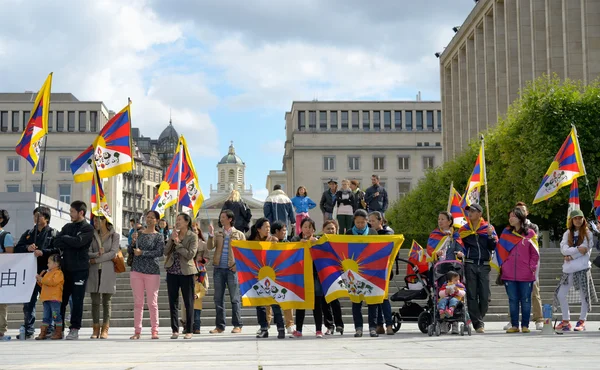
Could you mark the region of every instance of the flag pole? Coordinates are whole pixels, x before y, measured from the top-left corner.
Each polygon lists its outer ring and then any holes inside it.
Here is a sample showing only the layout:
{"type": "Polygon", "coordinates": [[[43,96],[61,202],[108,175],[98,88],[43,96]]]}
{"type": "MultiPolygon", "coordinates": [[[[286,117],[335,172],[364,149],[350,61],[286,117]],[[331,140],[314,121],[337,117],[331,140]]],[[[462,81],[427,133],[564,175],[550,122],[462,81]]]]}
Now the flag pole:
{"type": "Polygon", "coordinates": [[[483,169],[484,182],[485,190],[485,201],[486,209],[487,221],[491,223],[490,216],[489,203],[488,196],[487,175],[486,176],[487,168],[485,158],[485,157],[484,135],[482,133],[481,138],[482,157],[481,160],[484,168],[483,169]]]}
{"type": "MultiPolygon", "coordinates": [[[[584,162],[583,163],[583,158],[581,158],[581,162],[583,167],[584,177],[586,181],[586,187],[591,198],[592,204],[592,211],[594,208],[594,196],[591,191],[589,184],[589,180],[588,180],[584,162]]],[[[577,147],[579,151],[580,154],[581,152],[581,147],[579,143],[578,135],[576,127],[574,123],[571,123],[571,125],[575,135],[575,139],[577,147]]]]}
{"type": "Polygon", "coordinates": [[[453,182],[451,182],[449,193],[449,196],[447,210],[449,212],[451,211],[452,197],[453,182]]]}
{"type": "MultiPolygon", "coordinates": [[[[43,190],[44,172],[45,174],[46,161],[47,141],[48,134],[46,134],[44,138],[43,153],[42,161],[43,167],[41,172],[40,185],[40,191],[38,199],[38,207],[42,206],[41,205],[41,201],[43,190]]],[[[38,165],[39,167],[39,162],[38,165]]]]}
{"type": "Polygon", "coordinates": [[[179,147],[179,154],[178,173],[178,177],[177,196],[176,213],[180,212],[179,211],[180,194],[181,182],[182,167],[183,155],[183,149],[184,151],[183,144],[181,139],[182,135],[181,137],[180,135],[178,149],[179,147]]]}

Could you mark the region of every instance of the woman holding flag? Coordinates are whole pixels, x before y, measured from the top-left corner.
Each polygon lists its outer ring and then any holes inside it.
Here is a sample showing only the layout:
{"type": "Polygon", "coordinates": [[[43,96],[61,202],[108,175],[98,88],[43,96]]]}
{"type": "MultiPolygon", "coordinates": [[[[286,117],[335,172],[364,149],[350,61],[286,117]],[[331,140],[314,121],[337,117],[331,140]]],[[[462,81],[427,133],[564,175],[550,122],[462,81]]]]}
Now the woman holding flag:
{"type": "Polygon", "coordinates": [[[539,253],[536,247],[537,237],[533,229],[529,228],[526,215],[521,208],[516,207],[508,214],[509,224],[503,231],[500,237],[496,253],[497,264],[501,267],[501,278],[504,283],[509,300],[509,306],[511,322],[511,327],[506,330],[507,333],[519,333],[519,308],[521,312],[521,332],[529,333],[529,324],[531,312],[531,298],[533,286],[535,281],[539,258],[539,253]]]}
{"type": "Polygon", "coordinates": [[[441,211],[438,216],[438,226],[430,235],[427,244],[427,253],[430,257],[432,261],[456,259],[464,257],[464,245],[457,230],[453,226],[453,218],[449,211],[441,211]]]}

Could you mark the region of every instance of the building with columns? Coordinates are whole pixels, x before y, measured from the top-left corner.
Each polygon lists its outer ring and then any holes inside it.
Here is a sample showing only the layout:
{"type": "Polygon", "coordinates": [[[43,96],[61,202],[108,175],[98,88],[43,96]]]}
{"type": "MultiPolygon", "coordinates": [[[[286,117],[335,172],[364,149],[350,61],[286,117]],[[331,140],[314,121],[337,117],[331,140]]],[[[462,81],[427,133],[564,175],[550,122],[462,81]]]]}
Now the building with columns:
{"type": "Polygon", "coordinates": [[[527,82],[545,74],[550,75],[555,73],[562,79],[581,80],[585,85],[600,76],[600,0],[479,0],[451,41],[440,54],[441,98],[445,127],[443,135],[444,160],[451,160],[468,146],[469,141],[477,138],[479,133],[496,125],[499,116],[506,114],[509,105],[518,98],[519,90],[525,87],[527,82]]]}
{"type": "MultiPolygon", "coordinates": [[[[305,186],[310,197],[318,204],[330,178],[339,182],[343,179],[358,180],[363,190],[371,185],[371,174],[378,174],[389,195],[390,205],[410,191],[427,170],[442,164],[442,136],[441,103],[434,101],[418,101],[329,101],[294,101],[291,110],[285,114],[286,137],[282,171],[271,171],[266,181],[268,191],[272,190],[273,185],[280,184],[289,197],[293,197],[299,185],[305,186]]],[[[309,212],[319,228],[322,223],[322,212],[317,208],[309,212]]]]}
{"type": "Polygon", "coordinates": [[[263,206],[264,202],[253,198],[252,186],[246,187],[245,180],[245,170],[246,166],[242,159],[236,154],[233,142],[231,142],[227,154],[217,163],[217,169],[218,181],[216,187],[211,184],[209,198],[205,200],[198,217],[201,221],[200,227],[203,231],[207,231],[210,222],[218,230],[218,221],[220,212],[232,189],[239,190],[242,199],[250,209],[252,213],[251,225],[257,219],[263,217],[263,206]]]}

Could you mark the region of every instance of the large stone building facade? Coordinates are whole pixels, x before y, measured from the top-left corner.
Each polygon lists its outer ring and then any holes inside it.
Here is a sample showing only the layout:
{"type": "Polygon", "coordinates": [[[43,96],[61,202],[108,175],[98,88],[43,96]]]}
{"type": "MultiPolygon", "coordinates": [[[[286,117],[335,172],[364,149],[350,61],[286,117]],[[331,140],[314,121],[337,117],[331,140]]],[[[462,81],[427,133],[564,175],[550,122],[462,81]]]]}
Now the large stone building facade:
{"type": "MultiPolygon", "coordinates": [[[[310,197],[318,204],[330,178],[339,182],[343,179],[358,180],[363,190],[371,185],[371,174],[380,175],[381,182],[388,192],[390,204],[406,194],[426,172],[442,163],[442,127],[440,102],[431,101],[347,102],[298,101],[292,103],[291,110],[285,114],[286,128],[285,152],[283,159],[283,171],[271,171],[267,180],[268,191],[272,191],[272,185],[281,184],[290,197],[294,196],[298,186],[305,186],[310,197]]],[[[322,222],[322,214],[318,208],[309,212],[319,227],[322,222]]]]}
{"type": "Polygon", "coordinates": [[[588,83],[600,76],[600,1],[594,0],[479,0],[452,40],[440,55],[441,89],[444,129],[443,139],[444,159],[451,160],[482,132],[495,125],[499,117],[506,113],[509,105],[518,97],[519,90],[526,86],[527,82],[545,74],[556,74],[561,78],[576,79],[588,83]]]}

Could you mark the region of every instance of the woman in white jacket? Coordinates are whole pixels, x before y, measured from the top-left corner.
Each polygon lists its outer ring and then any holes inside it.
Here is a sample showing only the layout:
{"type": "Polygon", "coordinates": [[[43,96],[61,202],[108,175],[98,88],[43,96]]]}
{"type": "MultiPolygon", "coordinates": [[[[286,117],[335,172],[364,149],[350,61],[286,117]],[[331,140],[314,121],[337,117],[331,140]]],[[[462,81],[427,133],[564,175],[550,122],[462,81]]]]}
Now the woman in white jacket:
{"type": "Polygon", "coordinates": [[[581,311],[579,319],[574,329],[576,331],[581,331],[585,330],[585,322],[587,315],[591,310],[591,301],[597,301],[596,294],[590,270],[591,265],[590,260],[591,251],[593,246],[593,234],[588,228],[587,222],[581,210],[575,210],[570,213],[570,219],[568,223],[568,229],[564,234],[560,244],[561,252],[564,256],[563,273],[558,286],[555,292],[554,305],[556,308],[560,304],[562,315],[562,321],[556,328],[556,330],[571,331],[569,303],[580,298],[581,304],[581,311]],[[579,297],[570,297],[568,293],[572,286],[579,293],[579,297]]]}

